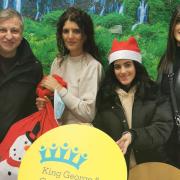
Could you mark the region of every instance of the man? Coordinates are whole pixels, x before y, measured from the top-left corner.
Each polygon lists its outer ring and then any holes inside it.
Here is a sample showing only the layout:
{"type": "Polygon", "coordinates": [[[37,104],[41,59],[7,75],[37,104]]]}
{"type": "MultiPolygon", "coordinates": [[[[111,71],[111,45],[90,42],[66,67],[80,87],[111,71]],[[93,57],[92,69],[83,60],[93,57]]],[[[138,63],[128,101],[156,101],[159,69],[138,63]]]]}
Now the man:
{"type": "Polygon", "coordinates": [[[10,9],[6,9],[1,11],[0,12],[0,142],[2,141],[8,130],[15,122],[27,116],[36,111],[35,101],[36,97],[35,91],[37,85],[41,79],[43,74],[41,65],[34,55],[27,41],[23,37],[23,22],[22,18],[20,14],[14,10],[10,9]]]}

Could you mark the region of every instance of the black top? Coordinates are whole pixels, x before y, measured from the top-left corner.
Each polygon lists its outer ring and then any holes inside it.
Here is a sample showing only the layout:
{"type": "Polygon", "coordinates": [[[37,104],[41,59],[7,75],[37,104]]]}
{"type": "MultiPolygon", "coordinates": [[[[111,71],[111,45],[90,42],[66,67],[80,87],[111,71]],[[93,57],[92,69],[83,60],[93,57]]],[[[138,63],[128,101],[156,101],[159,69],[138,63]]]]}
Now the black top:
{"type": "MultiPolygon", "coordinates": [[[[165,150],[165,144],[169,137],[173,127],[173,123],[172,118],[171,109],[167,98],[161,96],[157,93],[155,98],[150,98],[143,100],[135,94],[132,113],[132,129],[134,133],[135,131],[136,136],[132,144],[128,148],[127,152],[125,156],[126,162],[128,167],[129,162],[129,158],[131,149],[133,149],[135,157],[137,164],[148,162],[162,162],[167,163],[169,162],[169,158],[165,150]]],[[[129,130],[129,129],[126,117],[124,113],[124,109],[121,103],[117,94],[108,101],[101,101],[101,108],[97,109],[96,117],[93,122],[93,126],[103,131],[116,141],[121,138],[122,133],[129,130]]]]}
{"type": "Polygon", "coordinates": [[[43,75],[41,63],[37,60],[32,51],[27,41],[23,39],[17,50],[17,55],[13,58],[8,59],[6,58],[0,57],[0,96],[0,143],[11,126],[13,124],[17,121],[23,118],[36,111],[35,101],[36,97],[36,87],[39,82],[42,78],[43,75]]]}
{"type": "Polygon", "coordinates": [[[0,56],[0,82],[4,79],[7,74],[15,64],[17,61],[17,57],[16,56],[11,58],[7,58],[0,56]]]}
{"type": "MultiPolygon", "coordinates": [[[[174,122],[174,128],[172,131],[171,136],[168,141],[167,144],[166,148],[169,155],[171,157],[172,165],[174,165],[179,168],[180,168],[180,158],[179,154],[180,150],[180,145],[178,145],[178,141],[177,139],[178,135],[178,131],[177,127],[174,122]]],[[[175,59],[174,60],[173,67],[174,77],[173,75],[174,83],[173,81],[174,87],[174,89],[176,100],[177,105],[179,110],[180,110],[180,47],[176,47],[175,59]]],[[[162,78],[158,79],[159,84],[160,82],[161,92],[162,92],[169,97],[170,97],[170,87],[169,83],[168,74],[164,74],[166,73],[162,74],[162,78]]],[[[161,77],[161,74],[159,74],[159,77],[161,77]]],[[[172,106],[172,112],[174,111],[172,106]]],[[[170,104],[172,105],[172,103],[170,104]]],[[[171,98],[170,99],[171,101],[171,98]]]]}
{"type": "Polygon", "coordinates": [[[180,110],[180,47],[178,47],[176,53],[174,67],[173,65],[174,73],[174,77],[176,78],[174,78],[175,94],[177,100],[177,104],[180,110]]]}

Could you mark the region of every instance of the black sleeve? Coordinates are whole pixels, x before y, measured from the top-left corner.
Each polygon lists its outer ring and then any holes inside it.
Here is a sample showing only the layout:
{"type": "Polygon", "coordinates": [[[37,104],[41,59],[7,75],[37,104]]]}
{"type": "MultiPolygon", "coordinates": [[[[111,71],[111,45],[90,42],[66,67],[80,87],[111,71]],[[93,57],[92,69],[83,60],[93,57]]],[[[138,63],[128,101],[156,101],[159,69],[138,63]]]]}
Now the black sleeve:
{"type": "Polygon", "coordinates": [[[134,129],[135,133],[136,133],[136,137],[134,141],[133,146],[136,149],[141,149],[139,150],[148,149],[152,149],[157,147],[166,143],[170,136],[171,132],[173,128],[173,120],[172,113],[169,101],[168,100],[164,100],[158,104],[151,121],[151,124],[148,126],[140,128],[134,129]]]}

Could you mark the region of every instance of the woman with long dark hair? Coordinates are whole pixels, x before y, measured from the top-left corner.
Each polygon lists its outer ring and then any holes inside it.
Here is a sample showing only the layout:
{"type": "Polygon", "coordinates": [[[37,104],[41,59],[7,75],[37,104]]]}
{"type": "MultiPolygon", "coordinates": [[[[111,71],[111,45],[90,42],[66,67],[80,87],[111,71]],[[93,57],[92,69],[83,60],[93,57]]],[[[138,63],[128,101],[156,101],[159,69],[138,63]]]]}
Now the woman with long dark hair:
{"type": "MultiPolygon", "coordinates": [[[[168,36],[167,47],[165,52],[160,61],[158,68],[158,84],[159,82],[161,88],[161,92],[170,97],[171,101],[172,109],[174,114],[174,118],[176,116],[176,112],[174,111],[180,111],[180,6],[177,6],[175,10],[172,15],[170,23],[168,36]],[[172,84],[170,89],[170,83],[172,79],[172,84]],[[177,109],[175,107],[176,105],[177,109]]],[[[175,118],[174,128],[172,134],[167,145],[169,155],[170,154],[172,161],[172,165],[174,165],[180,168],[180,133],[179,131],[179,135],[178,134],[178,126],[175,118]],[[178,135],[179,139],[178,141],[178,135]]],[[[178,125],[180,126],[180,120],[178,125]]],[[[180,131],[180,127],[179,130],[180,131]]]]}
{"type": "MultiPolygon", "coordinates": [[[[42,82],[41,86],[46,88],[54,92],[56,90],[58,94],[61,98],[65,106],[65,110],[62,116],[59,120],[59,124],[84,123],[90,123],[93,119],[95,115],[95,104],[96,96],[102,76],[103,71],[101,63],[99,61],[100,59],[97,46],[96,46],[94,38],[94,32],[93,23],[89,15],[85,12],[79,9],[72,7],[70,7],[60,16],[57,25],[57,32],[56,32],[58,51],[59,49],[59,55],[54,61],[51,67],[51,74],[57,74],[61,76],[67,83],[67,88],[62,87],[51,75],[46,77],[42,82]]],[[[43,99],[37,98],[37,105],[40,110],[44,106],[43,99]]]]}
{"type": "Polygon", "coordinates": [[[130,37],[127,41],[118,42],[115,38],[113,42],[111,52],[109,56],[109,70],[107,71],[97,96],[97,113],[93,123],[94,126],[105,132],[115,140],[125,156],[128,167],[132,168],[137,164],[153,161],[168,163],[169,161],[168,157],[164,148],[164,146],[170,135],[173,125],[170,105],[165,97],[160,96],[157,84],[151,80],[145,68],[142,64],[142,60],[140,50],[134,37],[130,37]]]}

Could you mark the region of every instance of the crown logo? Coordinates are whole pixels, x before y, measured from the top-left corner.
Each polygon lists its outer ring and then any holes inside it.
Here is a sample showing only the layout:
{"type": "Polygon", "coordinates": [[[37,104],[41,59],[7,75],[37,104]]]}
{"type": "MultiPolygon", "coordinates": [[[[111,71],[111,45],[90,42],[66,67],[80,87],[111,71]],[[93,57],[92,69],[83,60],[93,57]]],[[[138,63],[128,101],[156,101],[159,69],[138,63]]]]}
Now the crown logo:
{"type": "Polygon", "coordinates": [[[78,147],[74,147],[72,150],[69,146],[68,143],[64,143],[62,147],[57,147],[56,144],[52,144],[50,148],[46,148],[45,146],[41,146],[40,151],[39,150],[41,157],[40,163],[49,162],[58,162],[65,163],[69,165],[75,167],[73,168],[79,169],[83,162],[84,163],[87,159],[87,155],[86,153],[82,154],[77,151],[79,151],[78,147]]]}

